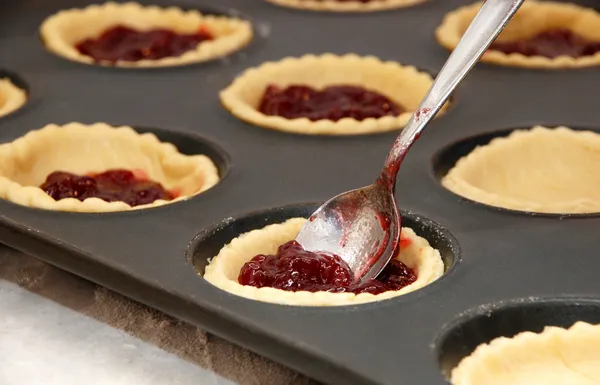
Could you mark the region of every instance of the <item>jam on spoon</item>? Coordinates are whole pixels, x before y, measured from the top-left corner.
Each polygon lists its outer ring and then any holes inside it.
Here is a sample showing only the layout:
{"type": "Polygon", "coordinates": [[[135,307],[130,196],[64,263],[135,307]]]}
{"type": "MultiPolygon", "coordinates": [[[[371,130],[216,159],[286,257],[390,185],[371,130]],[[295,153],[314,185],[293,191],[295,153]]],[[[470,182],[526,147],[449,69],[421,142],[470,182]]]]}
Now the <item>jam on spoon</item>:
{"type": "MultiPolygon", "coordinates": [[[[324,291],[336,293],[346,292],[379,294],[388,291],[398,290],[416,281],[417,277],[416,273],[398,260],[393,258],[377,278],[358,285],[354,283],[353,275],[348,266],[341,258],[335,255],[311,252],[303,249],[301,245],[295,241],[290,241],[280,246],[276,255],[257,255],[248,262],[241,268],[238,278],[239,284],[260,287],[270,287],[288,291],[307,291],[311,292],[324,291]]],[[[406,239],[403,244],[407,246],[410,240],[406,239]]]]}
{"type": "Polygon", "coordinates": [[[108,202],[121,201],[126,203],[133,207],[152,203],[157,200],[174,200],[177,194],[168,191],[159,183],[151,181],[143,171],[132,171],[121,169],[114,169],[99,173],[82,176],[67,172],[57,171],[50,174],[40,188],[50,196],[56,200],[68,198],[74,198],[82,201],[88,198],[96,197],[108,202]]]}
{"type": "Polygon", "coordinates": [[[123,61],[156,60],[168,57],[176,57],[195,49],[203,41],[215,39],[206,28],[202,27],[196,32],[191,34],[179,34],[173,31],[165,29],[154,29],[146,31],[140,31],[124,26],[119,25],[104,31],[98,38],[90,38],[77,43],[75,47],[80,53],[91,57],[96,61],[106,61],[110,62],[123,61]]]}
{"type": "Polygon", "coordinates": [[[572,31],[567,29],[552,29],[528,38],[514,41],[498,42],[494,42],[489,49],[502,52],[506,54],[517,53],[527,56],[542,56],[550,58],[555,58],[561,56],[580,57],[593,55],[600,51],[600,41],[591,41],[578,35],[572,31]]]}
{"type": "Polygon", "coordinates": [[[369,118],[380,118],[386,116],[397,116],[406,110],[382,94],[358,86],[346,85],[338,85],[328,86],[320,91],[304,85],[291,85],[284,88],[271,84],[266,88],[259,106],[258,110],[266,115],[277,116],[292,119],[305,117],[312,121],[324,119],[335,121],[345,118],[353,118],[360,121],[369,118]]]}

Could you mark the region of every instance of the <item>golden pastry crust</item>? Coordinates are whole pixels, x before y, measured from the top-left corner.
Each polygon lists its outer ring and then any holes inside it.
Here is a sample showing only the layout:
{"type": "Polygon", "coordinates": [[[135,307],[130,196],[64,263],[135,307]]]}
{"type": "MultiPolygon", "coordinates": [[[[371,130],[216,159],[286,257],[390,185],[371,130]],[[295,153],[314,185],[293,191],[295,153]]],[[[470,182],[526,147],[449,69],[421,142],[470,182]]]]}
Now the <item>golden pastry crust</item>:
{"type": "Polygon", "coordinates": [[[478,147],[466,156],[460,159],[442,180],[442,185],[454,193],[472,200],[493,206],[516,210],[544,213],[564,214],[569,213],[591,213],[600,212],[600,134],[587,131],[576,131],[566,127],[550,128],[536,126],[529,130],[518,130],[505,137],[496,138],[486,145],[478,147]]]}
{"type": "Polygon", "coordinates": [[[315,11],[344,12],[357,12],[355,13],[381,11],[407,7],[421,3],[428,0],[376,0],[365,3],[358,1],[348,1],[324,0],[265,0],[271,3],[282,6],[299,9],[315,11]]]}
{"type": "Polygon", "coordinates": [[[568,329],[548,327],[541,333],[523,332],[511,338],[501,337],[480,346],[469,356],[463,359],[451,373],[451,384],[456,385],[554,385],[597,385],[600,380],[600,326],[579,322],[568,329]]]}
{"type": "Polygon", "coordinates": [[[132,2],[120,4],[111,2],[101,5],[92,5],[82,9],[63,10],[45,20],[40,29],[42,38],[49,50],[68,59],[85,63],[124,67],[161,67],[182,65],[210,60],[227,55],[247,45],[254,35],[250,22],[239,19],[221,16],[204,15],[195,10],[185,11],[177,7],[161,8],[154,6],[145,6],[132,2]],[[212,40],[201,42],[195,50],[189,51],[178,57],[169,57],[156,60],[120,61],[115,63],[103,62],[97,63],[90,57],[79,53],[75,45],[82,40],[99,36],[102,32],[117,25],[123,25],[139,30],[146,30],[154,28],[165,28],[180,33],[194,33],[203,25],[216,37],[212,40]]]}
{"type": "Polygon", "coordinates": [[[386,292],[376,295],[368,293],[355,294],[351,293],[310,292],[304,291],[293,292],[267,287],[260,288],[238,284],[237,280],[240,270],[245,263],[258,254],[274,254],[280,245],[294,239],[305,222],[305,218],[294,218],[282,223],[269,225],[261,229],[251,231],[236,238],[221,249],[217,256],[212,259],[206,269],[204,276],[206,280],[219,288],[234,294],[255,300],[280,304],[304,306],[333,306],[357,304],[387,299],[408,293],[421,288],[441,277],[444,272],[444,265],[439,252],[431,247],[428,241],[416,235],[412,229],[402,228],[402,237],[412,240],[409,246],[403,248],[397,258],[411,268],[415,269],[418,278],[414,283],[399,290],[386,292]]]}
{"type": "MultiPolygon", "coordinates": [[[[593,41],[600,41],[600,14],[592,9],[569,3],[561,3],[550,1],[543,1],[527,0],[521,7],[497,40],[502,41],[509,41],[530,37],[549,29],[568,29],[581,36],[593,41]]],[[[482,61],[501,65],[534,68],[547,68],[551,69],[588,67],[600,64],[600,53],[593,55],[575,58],[568,56],[560,56],[556,58],[537,56],[528,57],[519,53],[506,54],[498,51],[489,50],[481,57],[482,61]]],[[[436,38],[441,45],[449,50],[453,50],[483,3],[479,2],[468,6],[465,6],[447,14],[436,31],[436,38]]]]}
{"type": "Polygon", "coordinates": [[[12,112],[18,109],[24,105],[27,99],[27,95],[25,91],[21,89],[12,83],[10,79],[6,78],[0,78],[0,117],[7,115],[12,112]]]}
{"type": "MultiPolygon", "coordinates": [[[[397,130],[404,127],[433,82],[429,74],[418,71],[415,67],[402,65],[395,62],[384,62],[372,56],[361,57],[354,54],[340,56],[325,54],[320,56],[308,55],[298,58],[289,57],[277,62],[267,62],[258,67],[247,70],[220,93],[221,101],[225,108],[240,119],[261,127],[293,133],[317,135],[352,135],[367,134],[397,130]],[[294,84],[307,85],[318,89],[337,84],[355,85],[379,92],[408,110],[398,116],[388,116],[376,119],[372,118],[361,121],[351,118],[345,118],[338,121],[325,120],[311,121],[307,118],[288,119],[278,116],[271,116],[261,113],[257,109],[266,88],[271,83],[284,87],[294,84]]],[[[438,117],[446,109],[447,105],[439,112],[438,117]]]]}
{"type": "Polygon", "coordinates": [[[113,127],[101,122],[89,126],[78,123],[70,123],[62,126],[52,124],[28,133],[12,142],[0,145],[0,198],[29,207],[50,210],[80,212],[109,212],[148,208],[183,200],[211,188],[219,181],[218,170],[212,161],[204,155],[186,155],[179,153],[175,146],[170,143],[160,142],[156,136],[150,133],[140,134],[128,126],[113,127]],[[69,198],[56,201],[39,188],[49,174],[56,171],[65,171],[81,175],[116,168],[135,170],[143,170],[151,180],[161,183],[164,189],[180,191],[179,197],[170,201],[158,200],[150,204],[132,207],[124,202],[107,202],[98,198],[90,198],[80,201],[74,198],[69,198]]]}

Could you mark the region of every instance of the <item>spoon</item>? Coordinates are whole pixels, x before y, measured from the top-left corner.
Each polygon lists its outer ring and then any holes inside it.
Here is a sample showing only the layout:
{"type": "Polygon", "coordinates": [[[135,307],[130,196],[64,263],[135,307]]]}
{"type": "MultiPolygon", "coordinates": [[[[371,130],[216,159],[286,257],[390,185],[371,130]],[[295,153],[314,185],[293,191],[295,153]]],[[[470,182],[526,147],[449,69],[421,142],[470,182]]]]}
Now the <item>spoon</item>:
{"type": "Polygon", "coordinates": [[[356,282],[360,284],[377,276],[387,264],[399,246],[401,219],[395,199],[395,187],[397,174],[405,155],[427,125],[441,108],[452,93],[514,15],[524,0],[487,0],[483,5],[457,45],[413,115],[394,143],[385,161],[383,169],[374,184],[337,195],[325,203],[315,211],[297,235],[296,240],[304,249],[314,252],[323,252],[338,255],[348,264],[356,282]]]}

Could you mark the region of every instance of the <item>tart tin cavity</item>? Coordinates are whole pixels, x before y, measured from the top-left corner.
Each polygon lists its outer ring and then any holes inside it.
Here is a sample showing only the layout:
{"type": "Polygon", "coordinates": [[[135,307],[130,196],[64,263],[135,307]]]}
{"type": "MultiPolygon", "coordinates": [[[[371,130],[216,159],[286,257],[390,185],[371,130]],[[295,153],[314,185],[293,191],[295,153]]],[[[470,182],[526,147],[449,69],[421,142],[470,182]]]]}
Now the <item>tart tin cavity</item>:
{"type": "Polygon", "coordinates": [[[564,195],[558,196],[554,200],[549,197],[541,198],[538,202],[525,191],[516,190],[506,187],[515,182],[507,177],[507,173],[515,178],[525,176],[532,181],[540,175],[539,183],[548,187],[535,190],[546,190],[551,188],[558,194],[565,186],[571,186],[566,193],[577,188],[577,181],[567,181],[562,178],[573,179],[572,175],[585,175],[581,182],[582,186],[594,175],[587,174],[589,170],[577,169],[575,166],[586,167],[588,162],[581,162],[578,157],[593,163],[595,155],[594,145],[600,148],[600,137],[597,131],[581,128],[573,128],[562,126],[535,126],[525,128],[509,129],[489,132],[462,139],[443,148],[434,155],[432,163],[434,176],[444,188],[468,201],[498,210],[530,215],[557,217],[586,217],[599,215],[597,208],[600,204],[595,202],[584,188],[580,187],[583,195],[569,197],[564,195]],[[528,166],[514,168],[514,173],[529,170],[529,174],[515,175],[510,173],[510,161],[519,156],[528,166]],[[499,162],[505,165],[506,169],[494,174],[485,170],[499,162]],[[535,154],[533,159],[524,153],[526,146],[539,146],[526,150],[530,154],[535,154]],[[561,161],[561,157],[568,150],[574,152],[561,161]],[[540,166],[534,167],[536,161],[545,157],[540,166]],[[506,195],[498,190],[494,190],[494,185],[499,189],[506,189],[506,195]],[[542,180],[544,175],[551,176],[552,180],[542,180]],[[452,179],[445,179],[452,170],[452,179]],[[565,166],[568,173],[561,172],[565,166]],[[499,178],[492,181],[488,178],[499,178]],[[554,167],[559,168],[553,172],[554,167]],[[546,164],[548,169],[543,169],[546,164]]]}
{"type": "Polygon", "coordinates": [[[23,108],[28,101],[29,97],[29,88],[26,82],[16,74],[10,71],[0,69],[0,118],[2,118],[12,114],[23,108]]]}
{"type": "Polygon", "coordinates": [[[163,67],[178,66],[208,61],[226,56],[245,47],[253,38],[253,28],[249,21],[226,15],[206,15],[197,10],[174,7],[145,6],[135,2],[118,3],[110,2],[92,5],[87,7],[62,10],[46,19],[40,27],[41,37],[47,49],[57,55],[73,61],[108,66],[136,68],[141,67],[163,67]],[[188,51],[179,56],[167,57],[155,60],[145,59],[137,61],[128,61],[120,60],[114,63],[104,61],[96,62],[92,57],[82,54],[75,48],[76,44],[86,39],[97,37],[106,30],[119,25],[142,31],[156,28],[172,30],[178,33],[187,34],[193,33],[203,26],[215,37],[211,40],[203,41],[193,50],[188,51]]]}
{"type": "Polygon", "coordinates": [[[452,371],[460,362],[464,358],[470,355],[479,345],[486,344],[499,337],[511,338],[523,332],[541,333],[548,326],[554,326],[564,328],[569,328],[577,322],[585,322],[591,324],[600,324],[600,300],[588,298],[559,298],[526,298],[503,303],[482,305],[462,315],[449,324],[442,332],[435,343],[440,367],[444,376],[449,379],[452,371]]]}
{"type": "MultiPolygon", "coordinates": [[[[228,218],[200,232],[190,243],[186,253],[188,260],[194,267],[200,277],[204,276],[209,260],[219,254],[224,245],[229,244],[233,239],[251,231],[261,229],[269,225],[281,223],[293,218],[308,218],[319,205],[313,204],[304,204],[302,205],[293,205],[259,211],[236,218],[228,218]]],[[[444,267],[444,275],[453,268],[459,257],[460,251],[456,239],[445,229],[441,225],[413,213],[402,210],[403,226],[412,229],[418,236],[427,240],[432,248],[439,251],[444,267]]],[[[322,305],[327,306],[344,305],[348,306],[366,302],[373,302],[372,298],[363,300],[358,297],[349,302],[339,298],[326,299],[321,297],[322,305]]],[[[306,299],[307,293],[295,293],[301,296],[295,299],[288,292],[283,293],[287,300],[279,303],[287,305],[297,305],[312,306],[310,299],[306,299]]],[[[443,276],[414,291],[416,292],[426,290],[428,286],[435,285],[443,276]]],[[[386,293],[382,294],[385,298],[380,300],[401,298],[411,292],[399,296],[387,298],[386,293]]],[[[253,299],[271,302],[268,298],[254,297],[253,299]]],[[[319,305],[315,299],[315,306],[319,305]]],[[[377,297],[369,295],[368,297],[377,297]]]]}
{"type": "MultiPolygon", "coordinates": [[[[351,385],[397,385],[401,377],[415,385],[448,385],[439,369],[431,341],[461,312],[485,303],[534,295],[593,295],[600,292],[598,245],[599,217],[558,221],[554,218],[508,215],[463,201],[440,186],[430,173],[431,159],[438,150],[465,137],[473,137],[496,128],[530,127],[536,123],[558,123],[573,127],[600,127],[596,90],[589,85],[600,83],[600,72],[591,69],[575,71],[529,71],[477,65],[460,89],[453,109],[432,124],[404,160],[397,189],[398,205],[442,224],[458,239],[462,252],[454,268],[434,284],[397,299],[361,305],[321,308],[277,305],[248,300],[225,292],[204,281],[184,257],[187,245],[200,232],[231,217],[240,220],[248,213],[296,202],[321,202],[340,192],[372,183],[397,133],[339,138],[290,135],[249,126],[219,107],[218,93],[248,67],[292,55],[353,52],[411,64],[431,72],[438,71],[448,54],[433,39],[434,30],[447,12],[465,4],[464,0],[432,1],[397,11],[356,15],[304,12],[275,6],[265,1],[219,0],[219,9],[235,9],[255,20],[268,20],[272,30],[267,39],[244,60],[160,71],[121,71],[66,63],[45,52],[36,33],[41,21],[58,11],[74,7],[74,0],[27,2],[5,2],[1,11],[15,16],[2,21],[6,37],[0,40],[4,68],[15,70],[29,82],[36,105],[1,120],[0,143],[11,141],[44,124],[74,121],[115,123],[173,129],[173,135],[196,134],[222,144],[232,157],[232,165],[219,185],[192,199],[154,209],[90,215],[31,209],[0,199],[0,242],[27,253],[193,324],[325,383],[351,385]]],[[[187,135],[178,142],[164,131],[155,131],[161,140],[175,143],[182,152],[187,135]]],[[[172,6],[172,0],[139,0],[144,5],[172,6]]],[[[84,8],[95,0],[78,0],[76,7],[84,8]]],[[[195,8],[199,0],[179,0],[195,8]]]]}

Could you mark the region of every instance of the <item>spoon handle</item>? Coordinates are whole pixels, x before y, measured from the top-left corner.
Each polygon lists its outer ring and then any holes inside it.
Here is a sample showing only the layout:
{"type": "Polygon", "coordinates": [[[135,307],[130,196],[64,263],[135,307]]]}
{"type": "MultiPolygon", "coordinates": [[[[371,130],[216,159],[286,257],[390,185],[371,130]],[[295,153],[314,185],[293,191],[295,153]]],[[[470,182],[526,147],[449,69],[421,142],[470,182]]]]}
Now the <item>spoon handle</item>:
{"type": "Polygon", "coordinates": [[[395,185],[396,177],[403,159],[408,150],[425,127],[441,108],[454,90],[460,83],[514,15],[524,0],[486,0],[478,13],[451,54],[426,95],[405,127],[396,140],[386,159],[380,179],[385,181],[393,191],[395,185]]]}

